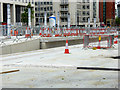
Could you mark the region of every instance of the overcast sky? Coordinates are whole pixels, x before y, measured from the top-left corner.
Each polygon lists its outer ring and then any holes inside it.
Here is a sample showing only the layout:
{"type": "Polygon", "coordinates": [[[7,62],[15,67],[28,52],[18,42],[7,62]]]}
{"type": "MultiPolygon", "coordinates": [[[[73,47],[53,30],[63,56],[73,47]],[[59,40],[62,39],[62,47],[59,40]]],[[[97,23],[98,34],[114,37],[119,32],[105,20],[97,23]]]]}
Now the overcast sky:
{"type": "Polygon", "coordinates": [[[116,2],[119,2],[120,0],[116,0],[116,2]]]}

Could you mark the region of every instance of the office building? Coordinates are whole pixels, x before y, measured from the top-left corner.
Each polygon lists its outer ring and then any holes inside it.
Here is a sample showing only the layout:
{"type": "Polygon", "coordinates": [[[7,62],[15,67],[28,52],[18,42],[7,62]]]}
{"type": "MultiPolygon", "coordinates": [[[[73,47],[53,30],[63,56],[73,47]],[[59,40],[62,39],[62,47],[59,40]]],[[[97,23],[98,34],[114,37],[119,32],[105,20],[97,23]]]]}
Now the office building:
{"type": "MultiPolygon", "coordinates": [[[[11,25],[15,25],[21,23],[21,15],[24,11],[24,10],[30,1],[33,11],[35,9],[34,6],[34,0],[3,0],[1,1],[0,2],[0,22],[4,22],[7,23],[7,4],[10,4],[10,9],[11,21],[11,25]]],[[[32,20],[32,25],[35,25],[35,19],[32,20]]]]}
{"type": "Polygon", "coordinates": [[[57,22],[58,18],[57,16],[59,11],[60,17],[60,26],[67,26],[68,22],[68,14],[70,14],[70,21],[71,26],[76,26],[74,25],[85,27],[89,26],[88,25],[88,18],[90,18],[90,26],[92,27],[94,24],[94,17],[96,20],[96,25],[98,26],[100,25],[99,20],[99,2],[96,1],[98,0],[94,0],[94,3],[93,0],[73,0],[75,1],[71,0],[60,0],[56,2],[55,0],[41,0],[37,1],[37,0],[35,2],[35,13],[36,21],[36,25],[39,25],[39,22],[43,27],[44,23],[44,14],[46,11],[47,15],[47,23],[49,26],[49,16],[53,15],[56,16],[56,20],[57,22]],[[40,18],[40,23],[39,21],[40,18]]]}

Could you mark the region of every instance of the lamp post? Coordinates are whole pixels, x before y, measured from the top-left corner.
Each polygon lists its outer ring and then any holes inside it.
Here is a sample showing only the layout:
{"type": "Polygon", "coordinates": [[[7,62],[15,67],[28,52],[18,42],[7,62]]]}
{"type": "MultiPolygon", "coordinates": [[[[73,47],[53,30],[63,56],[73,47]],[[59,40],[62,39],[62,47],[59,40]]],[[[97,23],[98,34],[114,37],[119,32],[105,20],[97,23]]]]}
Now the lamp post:
{"type": "Polygon", "coordinates": [[[76,22],[75,20],[76,24],[76,28],[78,26],[79,22],[79,16],[78,18],[79,15],[76,11],[75,16],[76,22]]]}
{"type": "Polygon", "coordinates": [[[70,13],[68,13],[68,30],[70,27],[70,13]]]}
{"type": "Polygon", "coordinates": [[[10,8],[10,4],[7,4],[7,33],[8,39],[10,37],[10,33],[11,23],[11,19],[10,8]]]}
{"type": "Polygon", "coordinates": [[[59,11],[57,16],[58,20],[57,25],[59,29],[59,11]]]}

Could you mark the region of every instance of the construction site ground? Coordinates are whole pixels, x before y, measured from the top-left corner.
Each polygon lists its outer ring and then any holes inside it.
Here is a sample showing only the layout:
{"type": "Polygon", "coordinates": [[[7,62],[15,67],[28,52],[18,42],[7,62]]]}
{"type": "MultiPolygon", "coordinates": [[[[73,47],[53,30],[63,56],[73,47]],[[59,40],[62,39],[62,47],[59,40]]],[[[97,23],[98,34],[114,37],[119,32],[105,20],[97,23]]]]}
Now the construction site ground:
{"type": "Polygon", "coordinates": [[[118,71],[106,70],[97,70],[77,69],[77,67],[90,67],[109,68],[118,68],[118,59],[110,58],[118,56],[118,45],[114,45],[113,48],[107,49],[99,49],[95,50],[91,49],[85,49],[83,48],[83,44],[80,44],[78,45],[69,46],[70,54],[64,54],[65,48],[65,46],[63,47],[52,48],[48,49],[44,49],[26,52],[17,53],[4,55],[0,56],[0,64],[1,68],[0,72],[12,71],[16,70],[16,72],[6,73],[2,73],[1,72],[0,77],[2,77],[2,82],[0,82],[0,86],[1,84],[3,88],[118,88],[118,71]]]}

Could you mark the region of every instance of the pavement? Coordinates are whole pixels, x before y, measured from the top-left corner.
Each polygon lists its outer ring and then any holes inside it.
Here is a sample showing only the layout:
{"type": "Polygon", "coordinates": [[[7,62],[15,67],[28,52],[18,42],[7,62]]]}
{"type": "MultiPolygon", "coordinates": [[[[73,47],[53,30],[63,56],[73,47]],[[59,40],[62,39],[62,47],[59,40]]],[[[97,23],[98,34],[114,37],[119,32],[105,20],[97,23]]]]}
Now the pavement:
{"type": "MultiPolygon", "coordinates": [[[[3,88],[52,88],[118,88],[118,71],[96,70],[94,70],[76,69],[76,67],[90,67],[109,68],[118,68],[118,59],[114,59],[110,57],[118,56],[118,45],[114,45],[114,48],[108,49],[100,49],[95,50],[89,49],[83,49],[83,45],[81,44],[77,45],[69,46],[70,54],[64,54],[65,47],[61,47],[46,49],[37,50],[33,51],[17,53],[14,54],[2,55],[0,60],[2,63],[1,65],[2,67],[0,72],[8,71],[13,70],[20,70],[17,72],[8,73],[4,74],[0,74],[2,78],[2,82],[1,83],[3,88]]],[[[102,42],[103,44],[106,42],[102,42]]]]}

